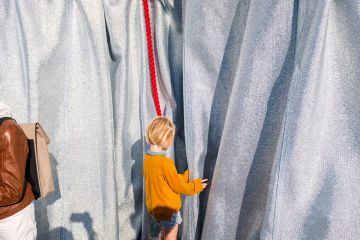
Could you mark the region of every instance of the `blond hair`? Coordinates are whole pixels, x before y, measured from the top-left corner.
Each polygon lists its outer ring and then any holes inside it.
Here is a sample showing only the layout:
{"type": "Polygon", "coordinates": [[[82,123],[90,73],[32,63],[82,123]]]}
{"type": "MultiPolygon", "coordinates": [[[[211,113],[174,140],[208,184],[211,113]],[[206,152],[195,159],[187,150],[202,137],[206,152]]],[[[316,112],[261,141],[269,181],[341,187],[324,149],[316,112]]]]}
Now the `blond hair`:
{"type": "Polygon", "coordinates": [[[149,144],[161,146],[169,137],[174,137],[176,129],[176,128],[172,120],[167,117],[155,117],[148,125],[146,131],[146,140],[149,144]]]}

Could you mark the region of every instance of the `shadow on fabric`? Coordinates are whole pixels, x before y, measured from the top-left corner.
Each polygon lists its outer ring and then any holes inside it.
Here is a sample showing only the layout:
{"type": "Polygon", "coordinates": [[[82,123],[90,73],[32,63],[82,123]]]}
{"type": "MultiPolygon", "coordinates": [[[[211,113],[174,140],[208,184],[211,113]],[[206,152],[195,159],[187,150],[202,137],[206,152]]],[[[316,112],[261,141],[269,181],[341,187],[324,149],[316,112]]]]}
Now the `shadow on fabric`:
{"type": "Polygon", "coordinates": [[[61,227],[53,229],[50,233],[49,231],[49,238],[38,238],[39,240],[42,239],[59,239],[74,240],[73,234],[70,232],[65,228],[61,227]]]}
{"type": "Polygon", "coordinates": [[[82,223],[84,228],[85,228],[87,233],[88,237],[89,240],[95,240],[96,236],[96,234],[93,228],[93,221],[88,212],[83,212],[85,213],[73,213],[70,218],[71,222],[75,222],[82,223]]]}
{"type": "Polygon", "coordinates": [[[142,239],[142,233],[141,228],[142,224],[142,220],[143,192],[143,173],[142,175],[143,169],[143,144],[140,138],[132,145],[131,150],[131,158],[134,162],[131,168],[131,181],[133,193],[134,203],[135,210],[130,217],[131,224],[133,229],[136,230],[137,234],[136,239],[142,239]]]}
{"type": "Polygon", "coordinates": [[[50,153],[49,156],[52,168],[52,173],[54,181],[54,192],[51,193],[47,195],[44,199],[36,200],[34,206],[35,204],[35,215],[37,226],[37,232],[38,239],[49,239],[49,221],[47,215],[48,217],[47,207],[53,204],[59,199],[61,198],[60,188],[59,184],[58,173],[57,169],[58,163],[56,159],[53,154],[50,153]]]}
{"type": "Polygon", "coordinates": [[[294,1],[294,8],[293,12],[291,36],[287,54],[284,61],[280,74],[275,82],[270,94],[267,106],[267,110],[260,137],[251,167],[248,175],[240,212],[239,217],[236,236],[237,239],[260,239],[260,234],[266,209],[267,199],[270,183],[271,174],[276,156],[277,147],[282,141],[282,126],[285,112],[288,93],[290,89],[292,74],[294,70],[295,53],[297,29],[298,1],[294,1]]]}
{"type": "MultiPolygon", "coordinates": [[[[96,233],[94,232],[93,225],[93,221],[88,212],[83,212],[85,213],[73,213],[70,218],[71,222],[78,223],[82,223],[87,233],[88,237],[89,240],[95,240],[96,238],[96,233]]],[[[40,239],[61,239],[72,240],[77,239],[73,236],[72,232],[63,227],[59,227],[59,228],[52,229],[48,234],[48,238],[37,238],[40,239]]]]}
{"type": "Polygon", "coordinates": [[[207,152],[205,158],[203,174],[203,178],[209,179],[209,185],[200,195],[199,215],[197,223],[196,234],[195,239],[201,239],[202,231],[206,212],[208,199],[214,170],[216,163],[221,139],[229,102],[232,88],[236,75],[236,71],[232,71],[238,67],[240,59],[241,46],[245,25],[241,26],[242,21],[246,23],[247,14],[247,10],[250,4],[246,3],[240,4],[238,3],[225,48],[224,56],[221,65],[219,75],[215,89],[210,115],[210,118],[207,147],[207,152]]]}
{"type": "MultiPolygon", "coordinates": [[[[35,215],[37,226],[37,239],[41,240],[56,239],[60,239],[73,240],[74,238],[72,232],[63,227],[59,227],[51,230],[49,228],[49,222],[48,217],[47,207],[55,203],[61,196],[59,182],[58,173],[57,169],[58,163],[54,155],[50,153],[49,155],[51,163],[55,190],[43,199],[35,201],[35,215]]],[[[83,213],[73,213],[70,218],[71,222],[78,223],[82,223],[87,233],[89,240],[93,240],[96,238],[96,234],[93,228],[93,221],[88,211],[83,213]]]]}
{"type": "Polygon", "coordinates": [[[143,153],[144,149],[143,142],[140,138],[132,145],[131,150],[131,158],[134,162],[131,168],[131,181],[133,193],[134,205],[135,210],[130,217],[131,227],[137,232],[135,240],[145,239],[149,239],[159,234],[160,230],[159,226],[157,224],[147,212],[144,198],[143,189],[143,153]]]}

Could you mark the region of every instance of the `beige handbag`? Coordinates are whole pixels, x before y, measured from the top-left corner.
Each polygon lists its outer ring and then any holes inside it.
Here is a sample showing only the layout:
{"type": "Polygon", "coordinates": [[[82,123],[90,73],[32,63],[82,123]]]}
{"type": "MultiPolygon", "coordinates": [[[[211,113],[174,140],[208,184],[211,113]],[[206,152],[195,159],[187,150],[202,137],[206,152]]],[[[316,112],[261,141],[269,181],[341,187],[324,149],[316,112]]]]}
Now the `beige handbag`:
{"type": "Polygon", "coordinates": [[[27,163],[26,176],[27,180],[31,183],[34,195],[36,199],[40,198],[44,198],[47,194],[54,191],[54,185],[50,160],[47,146],[50,142],[49,138],[42,127],[39,123],[33,123],[29,124],[19,124],[28,138],[29,144],[29,151],[27,163]]]}

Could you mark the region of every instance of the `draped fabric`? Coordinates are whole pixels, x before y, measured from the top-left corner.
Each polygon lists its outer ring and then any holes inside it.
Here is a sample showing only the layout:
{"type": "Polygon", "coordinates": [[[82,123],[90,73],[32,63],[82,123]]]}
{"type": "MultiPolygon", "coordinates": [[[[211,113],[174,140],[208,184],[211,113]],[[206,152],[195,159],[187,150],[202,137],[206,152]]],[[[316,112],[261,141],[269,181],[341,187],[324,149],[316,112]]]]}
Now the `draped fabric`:
{"type": "MultiPolygon", "coordinates": [[[[360,239],[360,37],[360,1],[354,0],[288,1],[231,0],[225,1],[195,0],[151,0],[151,12],[157,67],[159,95],[163,114],[172,117],[177,126],[176,140],[168,155],[174,159],[179,172],[189,169],[191,178],[209,178],[209,187],[197,197],[183,196],[182,221],[178,237],[185,240],[204,239],[360,239]]],[[[141,0],[14,1],[6,0],[0,2],[0,100],[11,106],[19,123],[40,121],[52,140],[49,148],[56,190],[45,199],[35,202],[39,239],[148,239],[156,237],[159,231],[157,224],[148,214],[144,202],[142,167],[143,153],[147,146],[143,136],[146,125],[156,115],[150,87],[145,30],[141,0]]]]}

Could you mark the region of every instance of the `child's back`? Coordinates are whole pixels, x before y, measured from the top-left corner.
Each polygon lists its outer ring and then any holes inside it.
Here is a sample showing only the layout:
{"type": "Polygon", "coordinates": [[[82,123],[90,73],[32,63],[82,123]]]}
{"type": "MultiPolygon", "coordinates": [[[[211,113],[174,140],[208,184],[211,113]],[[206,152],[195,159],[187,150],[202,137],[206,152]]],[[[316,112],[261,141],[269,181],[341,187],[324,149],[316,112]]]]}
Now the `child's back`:
{"type": "Polygon", "coordinates": [[[145,183],[146,205],[150,214],[154,216],[157,220],[170,220],[172,213],[178,212],[181,207],[181,201],[180,194],[185,194],[192,195],[201,191],[202,191],[202,186],[201,179],[197,179],[189,182],[189,175],[187,170],[184,174],[178,174],[175,167],[173,160],[172,160],[161,153],[150,152],[144,155],[144,171],[145,183]]]}
{"type": "Polygon", "coordinates": [[[150,145],[150,149],[144,156],[144,174],[145,184],[146,204],[148,211],[160,224],[163,234],[166,239],[176,239],[179,224],[181,223],[182,219],[179,211],[181,207],[181,201],[180,194],[185,194],[192,195],[201,191],[207,186],[206,180],[196,179],[189,182],[189,173],[187,170],[182,174],[178,174],[173,160],[165,156],[164,150],[168,149],[173,142],[175,133],[175,126],[170,119],[163,117],[155,117],[146,129],[146,137],[147,141],[150,145]]]}

